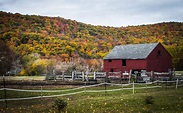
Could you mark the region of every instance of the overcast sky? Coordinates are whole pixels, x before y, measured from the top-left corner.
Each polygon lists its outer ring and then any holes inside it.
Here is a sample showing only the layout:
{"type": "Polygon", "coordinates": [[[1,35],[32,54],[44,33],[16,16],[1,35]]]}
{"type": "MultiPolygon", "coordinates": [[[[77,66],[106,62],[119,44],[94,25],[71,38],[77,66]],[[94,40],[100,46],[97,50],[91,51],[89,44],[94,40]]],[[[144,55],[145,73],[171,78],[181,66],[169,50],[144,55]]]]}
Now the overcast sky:
{"type": "Polygon", "coordinates": [[[183,0],[0,0],[0,11],[32,15],[37,15],[57,17],[58,16],[62,17],[66,19],[70,19],[89,24],[96,25],[109,26],[118,27],[132,25],[153,24],[153,23],[168,22],[172,21],[179,22],[183,22],[183,0]]]}

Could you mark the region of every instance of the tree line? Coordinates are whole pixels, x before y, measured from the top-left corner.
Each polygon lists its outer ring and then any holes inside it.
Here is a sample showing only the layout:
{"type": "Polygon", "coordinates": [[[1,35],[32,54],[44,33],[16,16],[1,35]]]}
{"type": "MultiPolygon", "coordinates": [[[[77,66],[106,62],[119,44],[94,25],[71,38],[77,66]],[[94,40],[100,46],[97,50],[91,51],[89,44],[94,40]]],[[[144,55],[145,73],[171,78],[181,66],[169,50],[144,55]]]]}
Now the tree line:
{"type": "Polygon", "coordinates": [[[161,42],[170,53],[173,57],[173,64],[175,68],[180,70],[181,68],[183,56],[181,55],[183,52],[183,23],[177,22],[166,22],[149,25],[129,26],[116,28],[118,27],[100,26],[96,26],[75,21],[75,20],[66,19],[59,17],[52,17],[33,15],[22,15],[18,13],[14,14],[0,11],[0,40],[4,42],[8,47],[18,55],[21,62],[25,62],[23,58],[29,55],[36,53],[40,55],[39,59],[42,58],[50,58],[59,57],[60,61],[65,62],[70,62],[71,60],[80,58],[87,59],[102,59],[115,45],[130,44],[144,43],[161,42]]]}

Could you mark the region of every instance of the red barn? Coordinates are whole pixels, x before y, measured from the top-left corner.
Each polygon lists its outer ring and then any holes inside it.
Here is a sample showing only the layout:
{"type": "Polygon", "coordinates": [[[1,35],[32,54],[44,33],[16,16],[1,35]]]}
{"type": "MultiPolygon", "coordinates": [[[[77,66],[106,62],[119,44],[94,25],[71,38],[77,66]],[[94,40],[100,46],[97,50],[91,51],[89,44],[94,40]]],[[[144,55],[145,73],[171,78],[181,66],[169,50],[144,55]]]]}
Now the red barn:
{"type": "Polygon", "coordinates": [[[152,71],[157,72],[168,72],[172,67],[172,58],[171,56],[161,43],[150,43],[148,44],[134,44],[115,46],[104,58],[104,68],[103,70],[107,72],[120,72],[118,71],[126,72],[124,71],[130,72],[131,69],[133,71],[131,72],[145,70],[148,72],[152,71]]]}

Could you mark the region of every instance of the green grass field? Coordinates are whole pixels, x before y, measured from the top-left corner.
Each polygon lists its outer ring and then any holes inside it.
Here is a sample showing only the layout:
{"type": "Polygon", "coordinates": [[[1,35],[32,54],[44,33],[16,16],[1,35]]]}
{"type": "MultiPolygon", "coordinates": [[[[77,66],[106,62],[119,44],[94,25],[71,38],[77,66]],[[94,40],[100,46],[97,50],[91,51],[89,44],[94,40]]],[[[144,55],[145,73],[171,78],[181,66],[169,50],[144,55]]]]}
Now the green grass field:
{"type": "MultiPolygon", "coordinates": [[[[40,113],[52,113],[57,112],[53,109],[52,105],[54,101],[56,98],[60,98],[66,101],[68,104],[64,112],[71,113],[123,113],[134,112],[134,113],[138,112],[147,113],[156,113],[154,112],[163,113],[161,112],[168,113],[173,113],[177,112],[179,113],[183,112],[183,87],[181,86],[177,88],[179,89],[175,89],[175,87],[169,87],[167,88],[165,87],[149,89],[135,89],[135,94],[131,89],[129,90],[123,90],[108,92],[102,91],[104,92],[85,92],[77,94],[66,96],[55,97],[36,99],[25,100],[7,101],[7,109],[5,106],[5,102],[1,101],[0,102],[0,112],[3,113],[40,113]],[[154,104],[146,104],[144,100],[146,96],[152,96],[154,99],[154,104]]],[[[84,89],[78,89],[73,91],[61,92],[23,92],[11,91],[7,91],[7,98],[11,98],[28,97],[44,95],[58,95],[64,93],[72,93],[78,91],[85,91],[85,87],[84,89]]],[[[89,90],[103,90],[105,89],[104,85],[102,86],[93,87],[91,88],[87,88],[86,91],[89,90]]],[[[122,86],[107,86],[107,89],[114,89],[119,88],[122,86]]],[[[0,99],[4,99],[4,91],[0,89],[0,99]]],[[[66,88],[57,88],[51,90],[60,90],[60,89],[64,90],[66,88]]]]}

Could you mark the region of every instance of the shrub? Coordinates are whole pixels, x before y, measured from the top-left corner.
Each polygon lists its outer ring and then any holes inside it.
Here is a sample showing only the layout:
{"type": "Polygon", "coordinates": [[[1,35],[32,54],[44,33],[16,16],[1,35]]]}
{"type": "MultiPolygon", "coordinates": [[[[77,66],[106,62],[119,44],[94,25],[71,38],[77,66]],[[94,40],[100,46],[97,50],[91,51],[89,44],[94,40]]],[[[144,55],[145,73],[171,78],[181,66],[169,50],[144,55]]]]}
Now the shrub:
{"type": "Polygon", "coordinates": [[[152,96],[146,96],[144,100],[145,102],[145,104],[154,104],[154,97],[152,96]]]}
{"type": "Polygon", "coordinates": [[[63,100],[59,98],[58,98],[54,101],[53,105],[53,109],[54,107],[59,113],[64,110],[64,108],[68,105],[66,104],[68,103],[63,100]]]}

